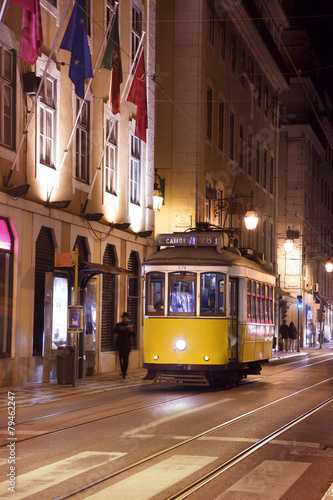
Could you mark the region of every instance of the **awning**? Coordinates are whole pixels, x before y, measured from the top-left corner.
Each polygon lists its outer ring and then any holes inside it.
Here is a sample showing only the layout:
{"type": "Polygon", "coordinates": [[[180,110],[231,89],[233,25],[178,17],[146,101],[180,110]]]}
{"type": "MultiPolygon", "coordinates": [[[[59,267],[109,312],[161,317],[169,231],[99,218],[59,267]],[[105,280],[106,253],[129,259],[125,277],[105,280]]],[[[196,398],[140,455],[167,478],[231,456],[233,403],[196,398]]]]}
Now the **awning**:
{"type": "Polygon", "coordinates": [[[133,275],[133,272],[130,271],[124,268],[114,266],[110,266],[102,264],[83,261],[82,261],[79,266],[79,271],[89,272],[93,272],[95,274],[102,274],[125,275],[133,275]]]}
{"type": "Polygon", "coordinates": [[[276,298],[280,297],[287,302],[292,303],[297,303],[298,300],[287,292],[281,288],[277,286],[275,289],[275,292],[276,298]]]}
{"type": "Polygon", "coordinates": [[[318,292],[314,292],[314,297],[319,299],[323,304],[324,305],[328,308],[328,309],[333,310],[332,306],[327,302],[325,298],[321,296],[318,292]]]}
{"type": "Polygon", "coordinates": [[[133,275],[133,272],[120,267],[113,266],[83,261],[79,265],[79,282],[81,288],[85,288],[90,279],[97,275],[133,275]]]}

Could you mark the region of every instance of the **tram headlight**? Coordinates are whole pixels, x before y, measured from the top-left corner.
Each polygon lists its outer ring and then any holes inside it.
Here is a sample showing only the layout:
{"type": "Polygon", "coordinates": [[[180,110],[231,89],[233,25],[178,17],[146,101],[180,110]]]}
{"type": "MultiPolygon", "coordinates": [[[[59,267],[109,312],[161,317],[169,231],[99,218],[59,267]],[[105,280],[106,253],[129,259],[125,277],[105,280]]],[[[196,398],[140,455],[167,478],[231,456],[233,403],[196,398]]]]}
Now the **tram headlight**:
{"type": "Polygon", "coordinates": [[[202,358],[206,361],[209,361],[210,359],[210,357],[206,355],[202,358]]]}
{"type": "Polygon", "coordinates": [[[158,355],[154,355],[153,358],[156,362],[159,358],[159,356],[158,355]]]}
{"type": "Polygon", "coordinates": [[[178,339],[175,344],[177,350],[180,351],[184,351],[187,347],[187,342],[183,339],[178,339]]]}

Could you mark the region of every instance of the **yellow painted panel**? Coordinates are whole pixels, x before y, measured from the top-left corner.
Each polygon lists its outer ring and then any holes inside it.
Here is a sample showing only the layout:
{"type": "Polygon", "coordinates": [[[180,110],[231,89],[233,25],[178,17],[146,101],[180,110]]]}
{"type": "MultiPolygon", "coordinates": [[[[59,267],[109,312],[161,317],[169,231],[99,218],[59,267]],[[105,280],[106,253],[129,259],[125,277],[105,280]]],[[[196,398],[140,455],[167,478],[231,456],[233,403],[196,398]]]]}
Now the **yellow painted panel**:
{"type": "Polygon", "coordinates": [[[144,326],[144,363],[169,364],[203,364],[207,365],[228,364],[228,320],[223,318],[219,319],[184,318],[146,318],[144,326]],[[175,344],[178,339],[184,339],[187,343],[187,348],[181,352],[176,349],[175,344]],[[207,362],[202,358],[209,355],[209,361],[207,362]],[[159,355],[158,360],[154,360],[154,355],[159,355]]]}
{"type": "Polygon", "coordinates": [[[239,362],[246,362],[271,358],[272,354],[272,345],[274,334],[274,325],[258,324],[248,324],[244,325],[241,325],[239,331],[240,335],[239,344],[239,362]]]}

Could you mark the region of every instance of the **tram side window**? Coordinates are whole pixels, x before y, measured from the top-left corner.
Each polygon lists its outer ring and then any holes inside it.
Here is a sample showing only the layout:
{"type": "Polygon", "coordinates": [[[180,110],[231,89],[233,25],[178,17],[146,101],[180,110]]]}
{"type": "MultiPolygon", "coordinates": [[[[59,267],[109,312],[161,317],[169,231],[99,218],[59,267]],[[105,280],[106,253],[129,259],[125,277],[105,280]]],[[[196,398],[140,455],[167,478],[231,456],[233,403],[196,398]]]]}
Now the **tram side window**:
{"type": "Polygon", "coordinates": [[[247,322],[251,322],[252,320],[252,316],[251,312],[252,308],[251,305],[252,299],[251,286],[251,282],[249,279],[247,282],[247,322]]]}
{"type": "Polygon", "coordinates": [[[152,314],[157,315],[163,315],[164,311],[164,291],[165,275],[162,273],[149,273],[147,276],[147,304],[146,313],[150,315],[152,314]]]}
{"type": "Polygon", "coordinates": [[[206,273],[201,275],[201,315],[208,314],[214,314],[225,315],[225,277],[223,274],[213,273],[206,273]]]}
{"type": "Polygon", "coordinates": [[[259,283],[254,281],[248,280],[247,285],[247,321],[254,323],[260,323],[273,324],[273,287],[259,283]]]}
{"type": "Polygon", "coordinates": [[[196,276],[194,273],[180,272],[170,273],[169,290],[169,314],[195,314],[195,284],[196,276]]]}

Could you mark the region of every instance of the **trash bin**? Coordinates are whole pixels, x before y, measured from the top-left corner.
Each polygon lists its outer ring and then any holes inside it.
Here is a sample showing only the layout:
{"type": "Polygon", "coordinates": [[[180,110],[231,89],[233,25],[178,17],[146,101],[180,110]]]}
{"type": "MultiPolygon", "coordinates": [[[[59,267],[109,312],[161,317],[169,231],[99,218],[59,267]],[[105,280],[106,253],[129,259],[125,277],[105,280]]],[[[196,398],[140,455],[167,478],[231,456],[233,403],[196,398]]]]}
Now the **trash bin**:
{"type": "Polygon", "coordinates": [[[75,351],[73,346],[59,346],[57,356],[57,381],[58,385],[70,385],[75,386],[74,360],[75,351]]]}

